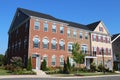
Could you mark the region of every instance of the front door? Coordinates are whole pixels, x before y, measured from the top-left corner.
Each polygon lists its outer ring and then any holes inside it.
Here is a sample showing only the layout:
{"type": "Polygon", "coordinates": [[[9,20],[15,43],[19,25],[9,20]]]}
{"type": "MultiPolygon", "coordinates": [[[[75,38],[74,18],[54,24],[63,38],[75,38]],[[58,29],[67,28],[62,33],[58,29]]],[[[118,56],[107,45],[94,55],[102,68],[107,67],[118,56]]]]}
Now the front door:
{"type": "Polygon", "coordinates": [[[40,56],[38,55],[36,55],[36,70],[40,70],[40,56]]]}

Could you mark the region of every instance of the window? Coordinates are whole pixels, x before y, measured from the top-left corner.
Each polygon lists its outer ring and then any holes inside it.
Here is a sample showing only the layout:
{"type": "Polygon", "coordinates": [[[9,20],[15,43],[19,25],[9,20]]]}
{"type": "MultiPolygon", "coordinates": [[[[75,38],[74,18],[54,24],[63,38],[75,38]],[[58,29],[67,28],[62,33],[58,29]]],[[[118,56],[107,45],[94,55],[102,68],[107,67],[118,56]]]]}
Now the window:
{"type": "Polygon", "coordinates": [[[111,55],[111,49],[108,49],[108,55],[111,55]]]}
{"type": "Polygon", "coordinates": [[[21,45],[21,41],[19,41],[18,44],[18,50],[20,50],[21,45]]]}
{"type": "Polygon", "coordinates": [[[99,34],[98,38],[98,42],[102,41],[101,40],[101,36],[99,34]]]}
{"type": "Polygon", "coordinates": [[[27,47],[27,39],[25,37],[24,44],[24,49],[28,48],[27,47]]]}
{"type": "Polygon", "coordinates": [[[62,26],[60,26],[60,33],[63,34],[64,32],[64,27],[62,26]]]}
{"type": "Polygon", "coordinates": [[[106,55],[106,48],[104,48],[104,55],[106,55]]]}
{"type": "Polygon", "coordinates": [[[95,47],[93,47],[93,56],[96,56],[97,48],[95,47]]]}
{"type": "Polygon", "coordinates": [[[96,41],[96,37],[95,33],[93,37],[94,41],[96,41]]]}
{"type": "Polygon", "coordinates": [[[40,23],[35,21],[34,24],[34,28],[35,30],[39,30],[40,28],[40,23]]]}
{"type": "Polygon", "coordinates": [[[62,55],[60,58],[60,66],[64,66],[64,57],[62,55]]]}
{"type": "Polygon", "coordinates": [[[72,47],[73,43],[68,43],[68,51],[71,52],[72,52],[72,47]]]}
{"type": "Polygon", "coordinates": [[[110,43],[110,38],[107,38],[108,41],[106,42],[110,43]]]}
{"type": "Polygon", "coordinates": [[[57,49],[57,44],[56,39],[52,39],[51,44],[52,42],[52,49],[57,49]]]}
{"type": "Polygon", "coordinates": [[[38,37],[35,37],[33,40],[33,44],[34,48],[39,48],[39,43],[40,41],[38,37]]]}
{"type": "Polygon", "coordinates": [[[99,31],[102,32],[103,32],[103,28],[101,27],[99,27],[99,31]]]}
{"type": "Polygon", "coordinates": [[[82,45],[81,49],[82,47],[82,53],[85,53],[85,55],[88,51],[87,45],[82,45]]]}
{"type": "Polygon", "coordinates": [[[45,21],[44,26],[44,32],[47,32],[48,30],[48,25],[45,21]]]}
{"type": "Polygon", "coordinates": [[[70,29],[68,29],[67,32],[68,37],[70,37],[70,29]]]}
{"type": "Polygon", "coordinates": [[[46,61],[46,65],[48,65],[48,57],[47,56],[43,56],[43,61],[44,59],[46,61]]]}
{"type": "Polygon", "coordinates": [[[48,46],[49,42],[47,38],[44,38],[43,41],[43,48],[48,49],[48,46]]]}
{"type": "Polygon", "coordinates": [[[88,39],[88,33],[85,34],[85,39],[88,39]]]}
{"type": "Polygon", "coordinates": [[[103,38],[103,42],[106,42],[105,37],[104,35],[103,38]]]}
{"type": "Polygon", "coordinates": [[[55,33],[56,33],[56,24],[53,24],[52,27],[52,32],[55,33]]]}
{"type": "Polygon", "coordinates": [[[74,38],[78,37],[77,36],[77,33],[75,29],[73,33],[74,38]]]}
{"type": "Polygon", "coordinates": [[[65,44],[63,40],[60,40],[59,45],[60,50],[65,50],[65,44]]]}
{"type": "Polygon", "coordinates": [[[82,32],[80,32],[80,39],[82,39],[82,32]]]}
{"type": "Polygon", "coordinates": [[[55,66],[56,64],[56,56],[54,54],[52,57],[52,66],[55,66]]]}

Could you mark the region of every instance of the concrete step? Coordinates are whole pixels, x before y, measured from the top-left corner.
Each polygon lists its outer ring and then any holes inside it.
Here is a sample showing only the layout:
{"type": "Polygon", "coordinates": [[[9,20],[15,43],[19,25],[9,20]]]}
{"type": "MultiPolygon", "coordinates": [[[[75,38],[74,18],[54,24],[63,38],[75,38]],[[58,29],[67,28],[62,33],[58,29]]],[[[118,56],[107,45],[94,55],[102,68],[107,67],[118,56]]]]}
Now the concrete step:
{"type": "Polygon", "coordinates": [[[47,75],[44,71],[40,70],[34,70],[36,69],[32,70],[35,71],[38,76],[47,77],[49,77],[49,75],[47,75]]]}

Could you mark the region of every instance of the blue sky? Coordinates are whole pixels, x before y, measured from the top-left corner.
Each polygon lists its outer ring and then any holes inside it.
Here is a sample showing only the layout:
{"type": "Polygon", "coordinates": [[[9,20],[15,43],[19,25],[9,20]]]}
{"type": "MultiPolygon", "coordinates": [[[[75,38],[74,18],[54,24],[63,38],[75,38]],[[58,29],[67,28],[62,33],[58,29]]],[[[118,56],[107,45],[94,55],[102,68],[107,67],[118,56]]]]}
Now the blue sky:
{"type": "Polygon", "coordinates": [[[2,55],[6,51],[8,43],[8,31],[13,18],[16,10],[19,7],[28,9],[36,11],[43,13],[49,14],[57,18],[58,18],[62,19],[79,23],[84,24],[88,24],[96,21],[101,20],[104,22],[110,33],[111,34],[115,34],[120,32],[119,28],[120,26],[120,0],[0,0],[0,28],[1,26],[0,35],[0,52],[2,55]]]}

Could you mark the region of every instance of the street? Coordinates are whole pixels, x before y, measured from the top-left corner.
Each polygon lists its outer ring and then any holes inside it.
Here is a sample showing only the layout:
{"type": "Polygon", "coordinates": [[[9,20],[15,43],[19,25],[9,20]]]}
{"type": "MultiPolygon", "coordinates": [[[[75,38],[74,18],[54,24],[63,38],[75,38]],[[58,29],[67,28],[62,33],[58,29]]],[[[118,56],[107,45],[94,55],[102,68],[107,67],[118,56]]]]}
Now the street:
{"type": "Polygon", "coordinates": [[[86,77],[82,78],[76,78],[78,77],[72,78],[65,78],[67,77],[63,78],[56,78],[50,77],[52,78],[48,77],[50,78],[11,78],[7,79],[9,78],[0,79],[1,80],[120,80],[120,76],[118,75],[119,76],[114,76],[100,77],[90,77],[84,78],[86,77]]]}

